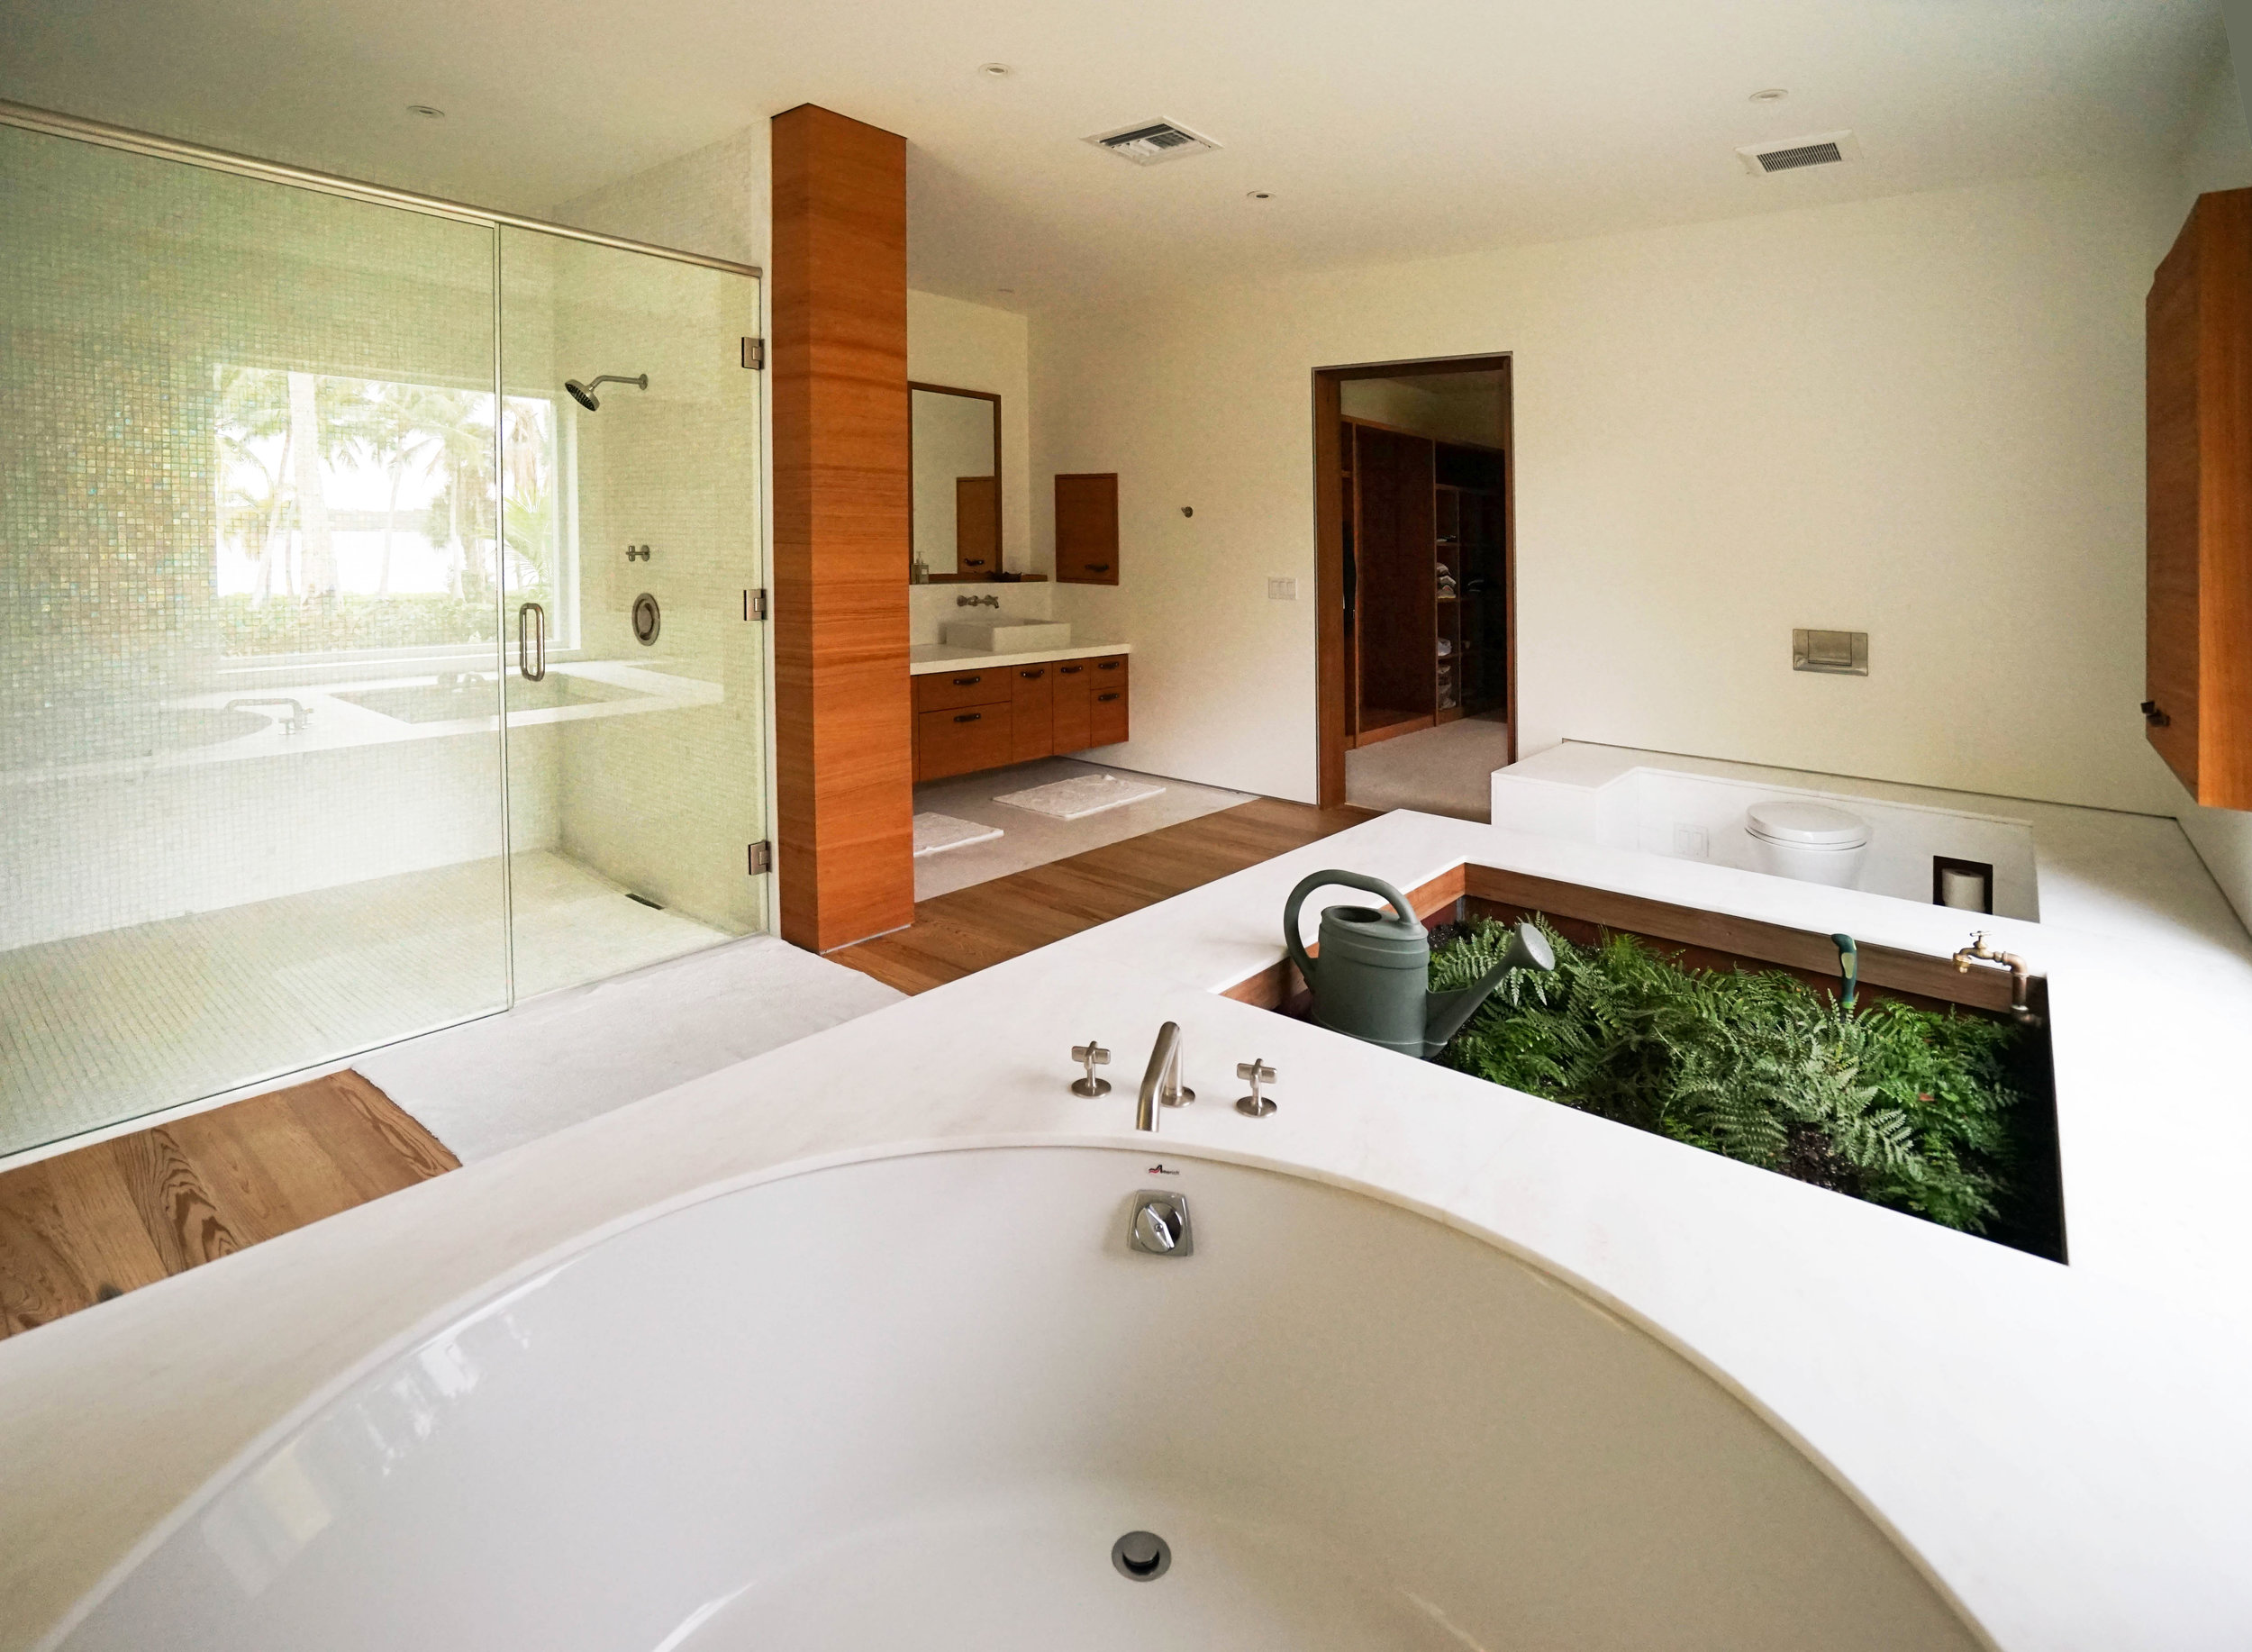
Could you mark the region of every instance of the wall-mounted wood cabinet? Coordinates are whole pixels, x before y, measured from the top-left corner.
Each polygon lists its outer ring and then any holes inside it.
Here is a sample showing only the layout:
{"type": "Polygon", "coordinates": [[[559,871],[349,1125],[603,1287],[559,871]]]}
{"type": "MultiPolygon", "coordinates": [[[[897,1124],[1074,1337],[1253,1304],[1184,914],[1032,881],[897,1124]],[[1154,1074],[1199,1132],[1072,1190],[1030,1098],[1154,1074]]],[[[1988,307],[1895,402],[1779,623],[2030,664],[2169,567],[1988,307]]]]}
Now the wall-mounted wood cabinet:
{"type": "Polygon", "coordinates": [[[1129,737],[1130,668],[1124,655],[1102,655],[1025,665],[923,674],[913,677],[916,714],[916,780],[936,779],[1124,741],[1129,737]]]}
{"type": "Polygon", "coordinates": [[[2147,698],[2143,705],[2149,740],[2200,804],[2252,810],[2252,188],[2202,195],[2155,277],[2147,304],[2147,698]]]}
{"type": "Polygon", "coordinates": [[[1119,584],[1119,556],[1118,477],[1114,473],[1058,474],[1054,478],[1054,502],[1057,581],[1066,583],[1119,584]]]}

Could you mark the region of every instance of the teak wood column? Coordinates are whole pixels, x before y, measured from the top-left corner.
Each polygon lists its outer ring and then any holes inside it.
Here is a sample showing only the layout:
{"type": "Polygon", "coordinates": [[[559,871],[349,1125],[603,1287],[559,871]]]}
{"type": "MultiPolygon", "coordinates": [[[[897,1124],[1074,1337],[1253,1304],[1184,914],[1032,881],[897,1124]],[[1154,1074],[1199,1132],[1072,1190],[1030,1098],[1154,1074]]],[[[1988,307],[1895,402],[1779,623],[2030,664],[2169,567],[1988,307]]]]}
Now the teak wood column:
{"type": "Polygon", "coordinates": [[[913,922],[913,730],[908,669],[909,459],[906,327],[904,139],[811,104],[773,118],[772,365],[776,713],[781,934],[795,945],[822,952],[913,922]]]}

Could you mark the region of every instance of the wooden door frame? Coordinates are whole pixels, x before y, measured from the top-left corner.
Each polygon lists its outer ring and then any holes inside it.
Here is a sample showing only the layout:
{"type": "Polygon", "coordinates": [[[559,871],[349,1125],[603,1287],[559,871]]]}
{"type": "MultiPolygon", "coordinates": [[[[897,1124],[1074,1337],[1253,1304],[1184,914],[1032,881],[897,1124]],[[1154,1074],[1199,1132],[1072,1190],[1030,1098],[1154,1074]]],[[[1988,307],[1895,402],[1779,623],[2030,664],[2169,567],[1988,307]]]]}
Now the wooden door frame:
{"type": "Polygon", "coordinates": [[[1336,433],[1342,419],[1340,386],[1347,380],[1420,377],[1491,371],[1502,373],[1503,500],[1503,580],[1507,763],[1516,761],[1521,710],[1518,685],[1513,380],[1510,353],[1350,365],[1313,369],[1312,382],[1316,534],[1318,803],[1327,808],[1345,803],[1348,711],[1345,702],[1341,463],[1336,433]]]}

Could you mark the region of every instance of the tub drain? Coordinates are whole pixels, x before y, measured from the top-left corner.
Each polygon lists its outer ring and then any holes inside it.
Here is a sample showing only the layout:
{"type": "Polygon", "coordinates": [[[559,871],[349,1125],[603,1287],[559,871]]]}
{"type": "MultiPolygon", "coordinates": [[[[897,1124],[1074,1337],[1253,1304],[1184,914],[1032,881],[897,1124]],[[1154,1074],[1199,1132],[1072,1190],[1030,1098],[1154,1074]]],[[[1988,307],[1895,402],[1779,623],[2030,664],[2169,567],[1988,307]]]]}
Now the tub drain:
{"type": "Polygon", "coordinates": [[[1169,1567],[1171,1557],[1169,1547],[1162,1538],[1148,1530],[1135,1530],[1123,1535],[1113,1545],[1111,1557],[1115,1568],[1123,1575],[1133,1581],[1150,1581],[1163,1575],[1169,1567]]]}

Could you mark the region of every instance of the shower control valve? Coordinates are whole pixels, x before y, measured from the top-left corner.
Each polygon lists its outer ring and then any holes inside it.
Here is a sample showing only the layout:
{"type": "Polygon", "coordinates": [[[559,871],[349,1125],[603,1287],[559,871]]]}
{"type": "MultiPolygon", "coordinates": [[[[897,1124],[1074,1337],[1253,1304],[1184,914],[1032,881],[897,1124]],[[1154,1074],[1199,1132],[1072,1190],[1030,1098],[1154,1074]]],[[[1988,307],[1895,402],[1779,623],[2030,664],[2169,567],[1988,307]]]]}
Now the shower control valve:
{"type": "Polygon", "coordinates": [[[1108,1094],[1112,1087],[1107,1081],[1095,1076],[1094,1067],[1110,1063],[1111,1052],[1090,1039],[1086,1044],[1072,1048],[1072,1058],[1083,1064],[1085,1074],[1068,1086],[1074,1094],[1089,1098],[1108,1094]]]}
{"type": "Polygon", "coordinates": [[[637,547],[629,543],[625,549],[626,559],[630,562],[638,559],[646,563],[651,557],[651,549],[647,543],[637,547]]]}

